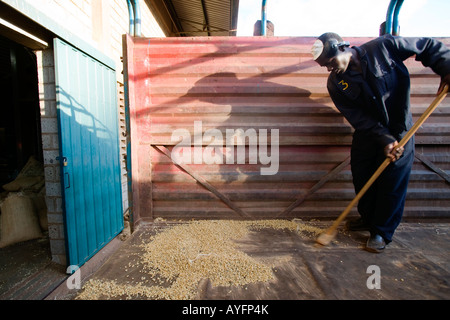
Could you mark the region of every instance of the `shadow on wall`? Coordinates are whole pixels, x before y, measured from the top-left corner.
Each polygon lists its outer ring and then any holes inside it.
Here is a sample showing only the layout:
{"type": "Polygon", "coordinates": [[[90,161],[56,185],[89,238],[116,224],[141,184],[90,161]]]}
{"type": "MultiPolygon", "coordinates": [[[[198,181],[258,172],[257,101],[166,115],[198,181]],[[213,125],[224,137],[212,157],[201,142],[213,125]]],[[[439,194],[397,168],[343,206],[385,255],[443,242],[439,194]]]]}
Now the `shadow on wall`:
{"type": "Polygon", "coordinates": [[[274,175],[279,172],[280,140],[286,145],[285,140],[294,134],[299,121],[295,116],[295,107],[281,106],[293,99],[303,99],[307,103],[312,103],[309,99],[310,92],[293,86],[284,85],[266,80],[264,75],[257,77],[239,79],[235,73],[223,72],[209,75],[199,80],[194,85],[181,99],[190,99],[194,102],[209,105],[214,115],[214,107],[222,110],[215,116],[213,121],[207,116],[196,121],[193,129],[182,129],[172,134],[172,139],[176,137],[178,133],[183,138],[172,151],[172,158],[177,157],[185,163],[190,164],[218,164],[215,174],[219,173],[221,177],[220,181],[226,183],[252,181],[263,181],[267,175],[274,175]],[[179,151],[186,153],[180,157],[179,151]],[[195,147],[186,147],[190,145],[195,147]]]}
{"type": "MultiPolygon", "coordinates": [[[[305,59],[292,49],[287,55],[291,60],[274,60],[249,52],[262,47],[221,47],[216,44],[216,51],[199,56],[178,55],[174,52],[162,62],[163,53],[154,48],[143,60],[147,70],[135,66],[138,72],[135,78],[140,94],[145,93],[145,97],[138,96],[134,112],[140,152],[132,154],[139,158],[139,172],[142,165],[150,164],[151,170],[146,169],[133,177],[135,186],[139,186],[138,204],[141,217],[176,217],[195,215],[213,217],[226,216],[219,213],[216,195],[220,193],[233,203],[243,207],[249,212],[266,211],[266,217],[278,213],[289,206],[299,193],[305,192],[332,169],[348,157],[348,144],[351,138],[352,129],[334,107],[326,91],[326,77],[314,75],[316,67],[310,59],[305,59]],[[208,183],[218,192],[213,194],[204,188],[208,183]]],[[[281,39],[266,45],[286,44],[293,40],[281,39]]]]}

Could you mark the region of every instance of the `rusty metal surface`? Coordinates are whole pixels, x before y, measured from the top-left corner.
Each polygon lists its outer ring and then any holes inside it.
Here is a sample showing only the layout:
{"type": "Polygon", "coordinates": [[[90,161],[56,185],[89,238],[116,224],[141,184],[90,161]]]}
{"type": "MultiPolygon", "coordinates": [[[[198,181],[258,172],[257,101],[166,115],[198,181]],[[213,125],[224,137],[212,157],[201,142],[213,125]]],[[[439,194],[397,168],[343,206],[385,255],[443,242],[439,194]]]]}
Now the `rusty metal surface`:
{"type": "MultiPolygon", "coordinates": [[[[132,154],[133,198],[135,219],[174,218],[238,218],[242,216],[193,177],[199,176],[247,215],[256,218],[271,218],[277,216],[316,185],[321,179],[347,159],[351,142],[352,129],[334,106],[326,90],[327,71],[312,61],[309,51],[314,39],[307,37],[206,37],[184,38],[138,38],[124,37],[124,53],[130,110],[132,154]],[[239,146],[234,146],[235,157],[231,164],[190,163],[185,165],[196,175],[191,175],[175,164],[158,146],[173,150],[180,140],[171,136],[178,128],[195,136],[194,121],[201,121],[201,135],[213,128],[226,138],[226,130],[253,130],[267,129],[268,137],[275,130],[279,130],[279,166],[276,175],[261,175],[261,168],[270,166],[258,160],[255,164],[250,164],[248,140],[245,163],[237,164],[236,154],[239,146]]],[[[411,179],[405,213],[405,217],[449,217],[450,187],[444,178],[416,159],[411,179]]],[[[355,196],[349,166],[345,166],[289,213],[289,217],[335,218],[355,196]]],[[[450,170],[450,98],[447,97],[416,135],[416,150],[443,172],[450,170]]],[[[434,98],[439,82],[438,77],[413,59],[409,59],[406,64],[411,74],[411,98],[413,115],[416,120],[434,98]]],[[[365,42],[368,38],[347,39],[353,46],[365,42]]],[[[192,140],[192,157],[199,150],[192,140]]],[[[203,140],[202,153],[210,144],[207,140],[203,140]]],[[[440,39],[450,46],[450,39],[440,39]]]]}

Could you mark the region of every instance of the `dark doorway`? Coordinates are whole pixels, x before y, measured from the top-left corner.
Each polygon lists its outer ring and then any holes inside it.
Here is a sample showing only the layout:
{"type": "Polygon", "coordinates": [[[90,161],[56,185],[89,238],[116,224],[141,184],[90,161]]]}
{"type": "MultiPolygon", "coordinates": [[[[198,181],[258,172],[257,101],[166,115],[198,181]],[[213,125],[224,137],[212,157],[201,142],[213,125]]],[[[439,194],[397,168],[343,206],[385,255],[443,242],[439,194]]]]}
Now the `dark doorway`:
{"type": "Polygon", "coordinates": [[[36,55],[31,49],[19,44],[4,37],[0,36],[0,220],[0,299],[10,299],[41,298],[45,295],[45,291],[41,292],[37,289],[32,290],[33,283],[36,288],[40,288],[43,282],[48,280],[42,270],[49,270],[51,259],[46,213],[43,160],[37,59],[36,55]],[[30,221],[35,222],[32,229],[30,221]]]}
{"type": "Polygon", "coordinates": [[[42,161],[42,150],[40,120],[37,63],[34,51],[0,36],[0,110],[1,114],[0,121],[0,187],[9,182],[14,180],[32,155],[39,161],[42,161]]]}

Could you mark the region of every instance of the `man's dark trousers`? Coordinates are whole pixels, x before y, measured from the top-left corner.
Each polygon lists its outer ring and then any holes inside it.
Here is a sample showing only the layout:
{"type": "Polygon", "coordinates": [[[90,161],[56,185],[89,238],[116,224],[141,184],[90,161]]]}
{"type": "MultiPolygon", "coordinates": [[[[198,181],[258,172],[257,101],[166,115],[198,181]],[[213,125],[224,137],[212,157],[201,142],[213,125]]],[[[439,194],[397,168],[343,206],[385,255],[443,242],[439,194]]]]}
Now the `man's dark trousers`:
{"type": "MultiPolygon", "coordinates": [[[[402,218],[410,174],[414,160],[414,137],[409,140],[405,148],[404,153],[400,159],[390,164],[383,172],[360,200],[358,204],[358,210],[364,222],[368,223],[371,227],[371,234],[376,233],[382,236],[387,244],[392,241],[392,237],[402,218]]],[[[381,147],[372,139],[368,138],[367,135],[354,133],[351,154],[351,167],[355,192],[358,193],[385,159],[386,158],[381,147]]]]}

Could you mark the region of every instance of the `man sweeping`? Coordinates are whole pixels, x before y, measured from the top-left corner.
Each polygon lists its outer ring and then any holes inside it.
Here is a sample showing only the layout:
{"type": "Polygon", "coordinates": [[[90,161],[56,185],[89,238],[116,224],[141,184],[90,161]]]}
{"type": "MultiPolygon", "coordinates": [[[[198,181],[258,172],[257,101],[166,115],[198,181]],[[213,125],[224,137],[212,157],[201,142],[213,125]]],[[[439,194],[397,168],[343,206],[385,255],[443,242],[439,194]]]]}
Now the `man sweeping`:
{"type": "Polygon", "coordinates": [[[316,40],[311,50],[314,60],[320,65],[327,68],[330,73],[327,84],[328,91],[335,105],[355,130],[351,150],[351,168],[355,190],[357,194],[386,157],[390,157],[392,161],[358,203],[359,219],[347,221],[347,228],[352,231],[370,231],[370,236],[366,244],[366,250],[378,253],[383,251],[392,238],[402,218],[410,174],[414,159],[414,138],[410,139],[404,148],[396,148],[397,144],[411,127],[413,123],[410,108],[410,79],[408,71],[403,61],[414,55],[424,66],[429,67],[442,78],[437,94],[443,90],[445,84],[450,84],[450,51],[443,43],[431,38],[409,38],[387,35],[372,40],[360,46],[351,46],[337,34],[329,32],[322,35],[316,40]]]}

